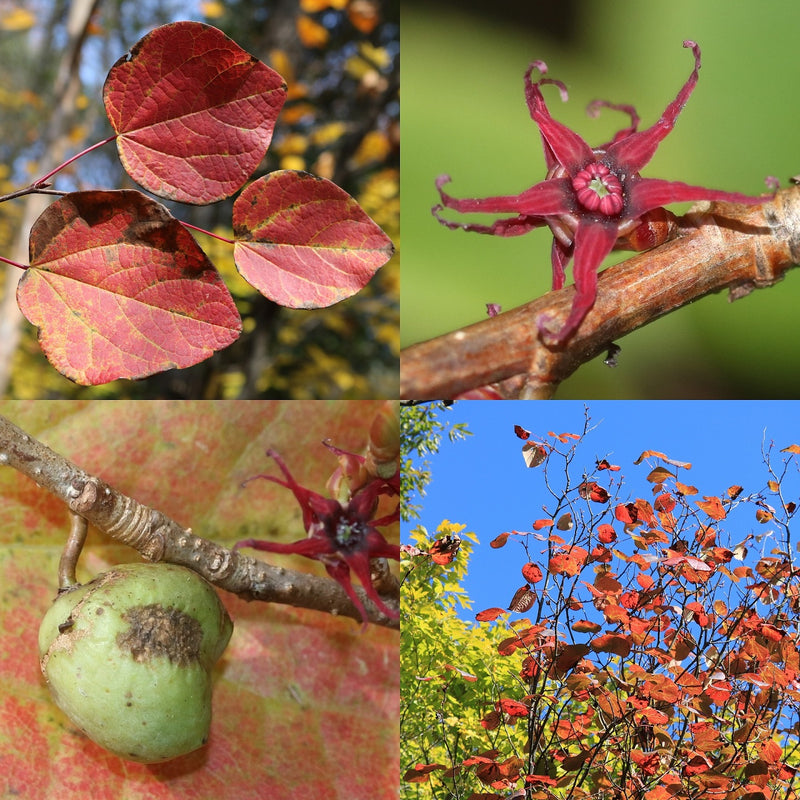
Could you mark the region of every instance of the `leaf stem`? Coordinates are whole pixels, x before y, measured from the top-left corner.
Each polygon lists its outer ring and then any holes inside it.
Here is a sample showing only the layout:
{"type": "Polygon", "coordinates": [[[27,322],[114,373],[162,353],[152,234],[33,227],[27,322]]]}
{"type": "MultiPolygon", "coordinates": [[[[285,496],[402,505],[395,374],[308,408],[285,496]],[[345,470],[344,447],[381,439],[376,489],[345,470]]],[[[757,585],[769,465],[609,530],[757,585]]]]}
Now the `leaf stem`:
{"type": "Polygon", "coordinates": [[[181,221],[181,223],[185,228],[193,230],[232,245],[236,244],[235,240],[227,238],[221,235],[193,225],[187,222],[181,221]]]}
{"type": "Polygon", "coordinates": [[[49,179],[75,161],[92,151],[113,141],[117,138],[117,133],[103,140],[92,145],[73,156],[52,170],[44,176],[35,181],[32,185],[37,191],[48,184],[49,179]]]}
{"type": "MultiPolygon", "coordinates": [[[[16,262],[0,255],[0,262],[2,262],[18,268],[23,270],[27,270],[28,266],[16,262]]],[[[2,202],[2,199],[0,199],[0,202],[2,202]]]]}

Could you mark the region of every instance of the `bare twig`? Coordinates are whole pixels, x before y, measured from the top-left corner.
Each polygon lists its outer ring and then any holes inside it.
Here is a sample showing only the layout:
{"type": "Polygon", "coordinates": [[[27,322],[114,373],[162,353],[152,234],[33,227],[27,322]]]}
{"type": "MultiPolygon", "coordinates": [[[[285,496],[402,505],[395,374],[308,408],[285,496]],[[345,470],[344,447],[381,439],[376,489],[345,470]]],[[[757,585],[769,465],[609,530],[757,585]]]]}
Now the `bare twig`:
{"type": "Polygon", "coordinates": [[[611,267],[600,276],[597,301],[574,336],[562,347],[547,347],[539,338],[536,320],[544,312],[556,323],[565,319],[571,307],[575,291],[573,286],[549,293],[528,304],[457,331],[405,348],[401,362],[401,399],[449,399],[471,389],[498,382],[505,397],[551,398],[559,385],[581,365],[608,351],[611,343],[634,330],[705,295],[728,288],[732,300],[779,281],[789,268],[800,261],[800,186],[782,190],[760,205],[748,207],[724,203],[699,204],[682,221],[684,229],[677,239],[611,267]]]}
{"type": "MultiPolygon", "coordinates": [[[[87,473],[27,434],[0,414],[0,464],[13,467],[62,500],[74,514],[84,519],[100,531],[137,550],[149,561],[165,561],[191,568],[217,587],[249,599],[278,603],[317,610],[361,620],[360,613],[337,582],[329,579],[272,566],[197,536],[158,510],[152,509],[121,493],[100,479],[87,473]]],[[[355,587],[372,623],[396,629],[399,621],[385,616],[373,605],[360,588],[355,587]]],[[[395,607],[399,602],[399,585],[395,578],[389,587],[384,579],[378,591],[385,592],[384,601],[395,607]]],[[[67,555],[59,573],[59,582],[69,581],[69,563],[71,556],[67,555]]]]}

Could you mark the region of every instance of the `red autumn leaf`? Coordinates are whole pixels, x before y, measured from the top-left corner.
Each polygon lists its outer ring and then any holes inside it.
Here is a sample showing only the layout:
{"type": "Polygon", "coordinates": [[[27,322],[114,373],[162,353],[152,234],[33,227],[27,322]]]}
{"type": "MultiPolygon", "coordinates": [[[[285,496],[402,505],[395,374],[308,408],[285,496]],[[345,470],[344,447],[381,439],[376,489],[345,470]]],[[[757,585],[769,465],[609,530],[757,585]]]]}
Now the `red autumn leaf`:
{"type": "Polygon", "coordinates": [[[517,613],[524,613],[532,607],[536,599],[536,593],[531,590],[530,586],[527,584],[518,589],[515,593],[507,609],[517,613]]]}
{"type": "Polygon", "coordinates": [[[759,523],[764,524],[768,522],[774,518],[774,514],[766,509],[758,509],[756,512],[756,519],[759,523]]]}
{"type": "Polygon", "coordinates": [[[656,511],[664,513],[669,513],[673,511],[677,503],[670,493],[663,493],[658,496],[654,502],[654,507],[656,511]]]}
{"type": "Polygon", "coordinates": [[[303,172],[280,170],[253,181],[237,198],[233,205],[234,257],[239,273],[262,294],[280,305],[293,308],[316,308],[329,306],[359,292],[394,252],[392,242],[351,196],[330,181],[303,172]]]}
{"type": "Polygon", "coordinates": [[[440,764],[418,764],[410,769],[404,774],[403,779],[408,782],[419,783],[427,782],[430,773],[437,770],[443,770],[447,769],[446,765],[440,764]]]}
{"type": "Polygon", "coordinates": [[[578,492],[581,497],[585,499],[587,498],[594,502],[601,503],[609,502],[609,494],[605,489],[595,482],[584,482],[578,486],[578,492]]]}
{"type": "Polygon", "coordinates": [[[171,368],[192,366],[231,344],[241,333],[241,321],[233,300],[214,267],[192,237],[164,206],[135,191],[93,191],[72,193],[58,199],[36,221],[30,233],[30,267],[20,281],[16,295],[21,312],[38,328],[42,349],[57,370],[78,383],[92,385],[120,378],[140,378],[171,368]]]}
{"type": "Polygon", "coordinates": [[[476,621],[492,621],[507,613],[504,609],[495,607],[493,607],[477,613],[475,617],[476,621]]]}
{"type": "Polygon", "coordinates": [[[592,640],[590,644],[593,649],[598,652],[609,652],[622,657],[627,656],[631,649],[632,643],[630,637],[621,635],[610,634],[606,634],[592,640]]]}
{"type": "Polygon", "coordinates": [[[614,511],[616,519],[626,524],[631,524],[637,522],[638,518],[638,511],[636,507],[632,502],[627,504],[619,504],[615,507],[614,511]]]}
{"type": "Polygon", "coordinates": [[[274,125],[286,97],[286,87],[281,76],[241,48],[216,28],[201,23],[182,21],[160,27],[145,36],[110,69],[103,91],[106,113],[116,134],[119,157],[127,173],[143,187],[162,197],[187,203],[208,204],[226,198],[242,187],[264,157],[271,140],[274,125]]]}
{"type": "Polygon", "coordinates": [[[518,425],[514,425],[514,432],[517,437],[523,440],[526,440],[530,438],[531,432],[518,425]]]}
{"type": "Polygon", "coordinates": [[[522,574],[526,581],[530,583],[535,583],[541,581],[543,576],[540,567],[532,562],[527,562],[522,569],[522,574]]]}
{"type": "Polygon", "coordinates": [[[514,717],[527,717],[530,708],[522,703],[508,698],[502,698],[497,705],[498,708],[509,716],[514,717]]]}
{"type": "Polygon", "coordinates": [[[713,519],[718,520],[724,519],[726,517],[726,513],[719,497],[713,496],[704,496],[704,501],[695,501],[699,508],[705,512],[709,516],[713,519]]]}
{"type": "Polygon", "coordinates": [[[585,549],[578,547],[573,547],[569,552],[559,553],[553,555],[550,559],[548,566],[548,571],[552,574],[564,574],[570,576],[574,576],[578,574],[589,553],[585,549]]]}
{"type": "Polygon", "coordinates": [[[530,468],[536,467],[544,461],[548,452],[544,445],[533,442],[527,442],[522,448],[522,454],[526,464],[530,468]]]}
{"type": "Polygon", "coordinates": [[[504,532],[499,535],[489,543],[491,548],[498,549],[502,547],[506,544],[508,537],[512,534],[509,532],[504,532]]]}
{"type": "Polygon", "coordinates": [[[587,620],[578,620],[571,625],[573,631],[581,633],[585,632],[592,633],[596,633],[601,630],[601,626],[594,622],[587,620]]]}
{"type": "Polygon", "coordinates": [[[461,546],[461,538],[448,534],[435,540],[428,552],[428,554],[433,562],[439,565],[445,565],[451,563],[455,558],[461,546]]]}
{"type": "Polygon", "coordinates": [[[580,436],[576,434],[568,433],[557,434],[553,431],[549,431],[548,435],[557,439],[562,443],[567,443],[570,439],[575,440],[580,440],[580,436]]]}
{"type": "Polygon", "coordinates": [[[550,519],[539,519],[534,522],[532,526],[534,530],[540,530],[547,527],[552,527],[554,524],[554,520],[550,519]]]}
{"type": "Polygon", "coordinates": [[[599,541],[604,544],[610,544],[617,540],[616,533],[610,524],[600,524],[597,529],[597,533],[599,541]]]}
{"type": "Polygon", "coordinates": [[[648,450],[643,452],[633,463],[637,465],[641,463],[644,459],[652,457],[658,458],[672,465],[680,468],[689,469],[691,468],[691,463],[678,461],[671,459],[661,452],[652,450],[648,450]]]}
{"type": "Polygon", "coordinates": [[[605,458],[597,462],[597,469],[600,470],[619,471],[621,466],[615,465],[611,465],[605,458]]]}

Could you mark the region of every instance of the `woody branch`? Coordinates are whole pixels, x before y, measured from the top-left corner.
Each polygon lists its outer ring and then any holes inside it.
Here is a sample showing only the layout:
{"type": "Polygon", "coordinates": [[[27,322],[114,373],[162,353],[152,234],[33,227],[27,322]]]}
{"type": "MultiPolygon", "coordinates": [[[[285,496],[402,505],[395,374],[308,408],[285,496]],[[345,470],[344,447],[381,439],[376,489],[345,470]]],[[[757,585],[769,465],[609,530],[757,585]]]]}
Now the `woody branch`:
{"type": "MultiPolygon", "coordinates": [[[[200,537],[156,509],[152,509],[123,494],[97,477],[89,474],[29,435],[0,414],[0,464],[13,467],[59,498],[73,514],[83,518],[101,532],[137,550],[149,561],[164,561],[193,569],[213,585],[247,599],[278,603],[317,610],[361,620],[360,612],[334,580],[272,566],[200,537]]],[[[356,587],[370,622],[392,628],[398,628],[398,621],[387,617],[378,610],[360,588],[356,587]]],[[[380,589],[390,596],[382,598],[392,604],[399,603],[399,590],[396,580],[390,585],[380,570],[380,589]]],[[[59,577],[61,584],[70,569],[62,564],[59,577]]]]}
{"type": "Polygon", "coordinates": [[[606,352],[613,341],[707,294],[729,288],[731,300],[778,282],[789,268],[800,262],[800,186],[778,191],[773,198],[753,207],[719,202],[696,205],[681,221],[680,236],[659,247],[633,257],[604,271],[599,279],[597,300],[574,336],[562,346],[549,347],[540,340],[536,321],[543,313],[559,321],[567,318],[575,292],[573,285],[554,291],[522,306],[457,331],[408,347],[401,354],[401,399],[450,399],[470,389],[499,383],[499,391],[507,397],[551,399],[560,383],[585,363],[606,352]]]}

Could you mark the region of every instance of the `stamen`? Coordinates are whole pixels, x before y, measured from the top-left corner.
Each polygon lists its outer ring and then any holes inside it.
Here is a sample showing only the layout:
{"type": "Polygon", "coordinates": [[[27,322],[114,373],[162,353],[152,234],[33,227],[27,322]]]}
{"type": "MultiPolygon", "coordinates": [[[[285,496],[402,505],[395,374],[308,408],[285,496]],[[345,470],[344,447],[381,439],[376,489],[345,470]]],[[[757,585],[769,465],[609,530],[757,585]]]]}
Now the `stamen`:
{"type": "Polygon", "coordinates": [[[603,164],[595,162],[583,169],[573,178],[572,185],[579,203],[590,211],[598,211],[607,216],[615,216],[622,210],[624,203],[621,184],[618,178],[603,164]]]}

